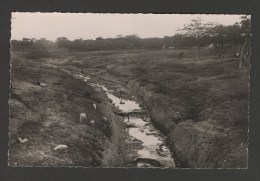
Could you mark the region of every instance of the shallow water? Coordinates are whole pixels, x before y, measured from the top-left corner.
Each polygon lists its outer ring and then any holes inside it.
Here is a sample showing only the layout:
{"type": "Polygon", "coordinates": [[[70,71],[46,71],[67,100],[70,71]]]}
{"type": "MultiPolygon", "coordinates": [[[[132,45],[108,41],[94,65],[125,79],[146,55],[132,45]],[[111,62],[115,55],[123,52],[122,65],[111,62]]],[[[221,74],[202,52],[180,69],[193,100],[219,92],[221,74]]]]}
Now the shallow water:
{"type": "MultiPolygon", "coordinates": [[[[160,132],[157,130],[151,125],[147,125],[145,121],[144,121],[140,118],[130,117],[129,122],[135,124],[135,127],[133,127],[129,128],[129,135],[143,142],[142,144],[143,148],[137,151],[138,155],[142,158],[146,158],[153,159],[161,163],[163,167],[175,167],[174,161],[171,154],[169,150],[165,145],[164,142],[164,138],[160,136],[160,132]]],[[[128,121],[127,117],[124,119],[128,121]]],[[[141,167],[140,163],[139,166],[141,167]]],[[[145,166],[147,165],[142,165],[145,166]]]]}
{"type": "MultiPolygon", "coordinates": [[[[144,119],[137,117],[130,116],[129,118],[124,118],[125,123],[132,126],[128,129],[129,135],[138,140],[142,141],[142,148],[137,150],[138,158],[155,160],[161,164],[161,167],[175,167],[174,161],[168,147],[167,148],[165,144],[165,140],[159,131],[153,127],[151,123],[149,118],[144,119]]],[[[142,110],[142,109],[137,102],[129,100],[123,100],[125,104],[120,104],[120,98],[112,94],[112,91],[108,89],[104,86],[99,84],[90,83],[90,85],[95,86],[101,87],[106,93],[108,97],[117,108],[121,111],[127,113],[131,112],[134,110],[142,110]]],[[[136,163],[138,167],[155,167],[151,164],[146,162],[141,162],[136,163]]],[[[90,78],[82,75],[78,75],[74,76],[86,82],[90,78]]]]}

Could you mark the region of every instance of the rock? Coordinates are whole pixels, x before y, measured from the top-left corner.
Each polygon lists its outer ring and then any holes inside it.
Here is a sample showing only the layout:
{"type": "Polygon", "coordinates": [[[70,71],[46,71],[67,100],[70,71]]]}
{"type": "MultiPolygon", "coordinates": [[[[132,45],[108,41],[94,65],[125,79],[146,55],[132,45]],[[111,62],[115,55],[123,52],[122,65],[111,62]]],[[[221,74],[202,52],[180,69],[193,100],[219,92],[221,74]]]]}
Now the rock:
{"type": "Polygon", "coordinates": [[[23,144],[29,141],[27,138],[22,139],[22,138],[19,137],[18,139],[20,144],[23,144]]]}
{"type": "Polygon", "coordinates": [[[150,126],[152,124],[149,122],[144,124],[146,125],[144,126],[150,126]]]}
{"type": "Polygon", "coordinates": [[[80,113],[80,117],[79,122],[82,123],[87,120],[87,117],[85,113],[80,113]]]}
{"type": "Polygon", "coordinates": [[[105,120],[103,121],[108,122],[108,119],[105,117],[103,117],[102,120],[105,120]]]}
{"type": "Polygon", "coordinates": [[[152,132],[156,132],[156,130],[152,128],[150,128],[149,131],[152,132]]]}
{"type": "Polygon", "coordinates": [[[156,135],[159,135],[155,132],[149,132],[145,134],[149,136],[150,135],[158,136],[156,135]]]}
{"type": "Polygon", "coordinates": [[[68,146],[66,145],[59,145],[55,147],[54,150],[64,150],[68,148],[68,146]]]}
{"type": "Polygon", "coordinates": [[[48,85],[44,83],[40,83],[41,88],[42,87],[46,87],[48,85]]]}
{"type": "Polygon", "coordinates": [[[90,122],[91,125],[94,125],[95,123],[94,119],[93,121],[92,119],[90,122]]]}
{"type": "Polygon", "coordinates": [[[135,127],[135,124],[133,123],[127,122],[126,125],[127,128],[135,127]]]}
{"type": "Polygon", "coordinates": [[[137,157],[136,162],[142,163],[146,163],[156,167],[160,167],[161,165],[162,164],[158,161],[153,159],[147,158],[138,158],[137,157]]]}

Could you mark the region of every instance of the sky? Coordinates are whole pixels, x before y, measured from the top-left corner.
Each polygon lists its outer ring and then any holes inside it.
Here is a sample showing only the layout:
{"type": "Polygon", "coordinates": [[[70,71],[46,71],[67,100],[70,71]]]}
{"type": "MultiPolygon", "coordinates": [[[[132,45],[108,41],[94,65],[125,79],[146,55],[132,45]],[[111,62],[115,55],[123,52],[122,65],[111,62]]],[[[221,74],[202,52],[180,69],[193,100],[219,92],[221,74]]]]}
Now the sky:
{"type": "Polygon", "coordinates": [[[109,14],[87,13],[20,13],[16,12],[12,14],[11,39],[15,39],[20,40],[25,37],[28,38],[45,38],[51,40],[55,40],[59,37],[66,37],[71,40],[82,38],[83,39],[94,39],[98,37],[109,38],[113,38],[119,35],[124,36],[132,34],[137,34],[140,38],[156,37],[173,36],[178,28],[182,28],[184,24],[188,23],[193,19],[199,17],[203,18],[204,22],[214,22],[226,25],[230,25],[239,22],[241,15],[205,15],[197,14],[192,15],[190,14],[109,14]]]}

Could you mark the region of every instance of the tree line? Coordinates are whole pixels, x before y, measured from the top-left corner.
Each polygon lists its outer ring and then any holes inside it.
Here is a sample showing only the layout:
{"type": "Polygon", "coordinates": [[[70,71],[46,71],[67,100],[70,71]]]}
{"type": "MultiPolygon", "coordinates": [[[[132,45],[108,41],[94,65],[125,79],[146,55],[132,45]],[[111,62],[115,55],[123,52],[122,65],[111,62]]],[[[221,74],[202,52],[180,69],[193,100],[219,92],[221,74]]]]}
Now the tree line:
{"type": "Polygon", "coordinates": [[[193,20],[182,28],[173,36],[166,36],[163,38],[140,38],[136,34],[124,36],[120,35],[114,38],[106,38],[98,37],[94,40],[88,40],[80,39],[70,40],[65,37],[60,37],[55,40],[57,41],[51,41],[44,38],[38,39],[31,39],[25,38],[21,40],[11,40],[11,49],[15,51],[23,51],[36,49],[38,50],[42,50],[63,49],[73,51],[86,51],[109,50],[132,49],[165,49],[172,48],[179,49],[183,48],[196,47],[197,51],[197,60],[200,56],[200,48],[213,44],[220,49],[223,49],[227,46],[234,46],[241,45],[241,57],[247,52],[249,52],[250,47],[251,29],[251,22],[249,16],[242,16],[240,22],[235,23],[232,25],[225,25],[214,23],[203,23],[203,19],[199,18],[193,20]]]}

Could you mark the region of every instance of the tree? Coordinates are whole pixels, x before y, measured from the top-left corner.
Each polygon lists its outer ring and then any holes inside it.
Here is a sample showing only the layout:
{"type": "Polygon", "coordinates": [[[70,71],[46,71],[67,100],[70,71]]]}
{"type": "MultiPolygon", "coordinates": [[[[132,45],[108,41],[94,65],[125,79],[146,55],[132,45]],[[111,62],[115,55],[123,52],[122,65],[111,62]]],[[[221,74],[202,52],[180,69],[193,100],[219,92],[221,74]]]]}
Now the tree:
{"type": "Polygon", "coordinates": [[[242,46],[240,56],[239,69],[243,68],[242,67],[242,62],[243,62],[245,58],[245,54],[249,54],[250,56],[250,50],[251,34],[251,20],[249,15],[244,15],[246,16],[243,16],[242,15],[240,24],[241,28],[241,34],[244,39],[244,42],[242,46]]]}
{"type": "Polygon", "coordinates": [[[202,18],[199,17],[199,18],[191,20],[191,23],[189,24],[184,25],[184,28],[181,30],[183,34],[189,37],[195,38],[197,50],[197,60],[201,59],[200,58],[200,53],[201,39],[207,35],[209,28],[211,24],[212,23],[204,24],[202,22],[202,18]]]}
{"type": "Polygon", "coordinates": [[[101,37],[97,37],[96,40],[103,40],[103,38],[101,37]]]}
{"type": "Polygon", "coordinates": [[[179,33],[175,34],[172,38],[171,36],[171,46],[174,46],[176,48],[184,48],[194,46],[195,43],[196,45],[196,40],[195,42],[194,37],[188,37],[183,34],[180,34],[179,33]]]}
{"type": "Polygon", "coordinates": [[[44,38],[42,38],[38,40],[35,40],[34,45],[35,48],[38,49],[43,49],[48,50],[55,49],[56,47],[54,42],[46,39],[44,38]]]}
{"type": "Polygon", "coordinates": [[[164,36],[163,41],[163,49],[168,49],[170,47],[171,43],[171,38],[168,36],[164,36]]]}
{"type": "Polygon", "coordinates": [[[56,44],[58,48],[68,48],[69,44],[70,44],[70,40],[69,40],[65,37],[60,37],[56,39],[56,44]]]}
{"type": "Polygon", "coordinates": [[[145,38],[143,39],[142,40],[142,48],[149,49],[161,49],[163,45],[164,44],[162,39],[160,38],[145,38]]]}
{"type": "Polygon", "coordinates": [[[85,43],[83,39],[76,39],[72,41],[70,41],[70,43],[66,46],[68,47],[64,47],[69,49],[72,50],[83,50],[84,49],[84,45],[85,43]]]}
{"type": "Polygon", "coordinates": [[[118,39],[122,38],[124,37],[120,34],[115,37],[118,39]]]}
{"type": "Polygon", "coordinates": [[[138,37],[138,35],[134,34],[130,35],[128,35],[124,37],[124,41],[125,40],[127,44],[127,48],[134,49],[139,48],[143,47],[142,46],[141,38],[138,37]]]}
{"type": "Polygon", "coordinates": [[[220,24],[217,24],[209,30],[210,36],[212,40],[215,44],[217,44],[221,45],[221,49],[224,49],[224,46],[227,34],[226,33],[226,27],[224,25],[220,24]]]}

